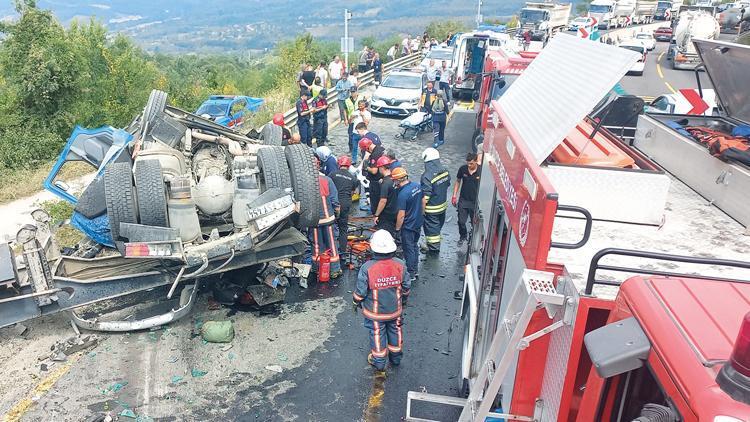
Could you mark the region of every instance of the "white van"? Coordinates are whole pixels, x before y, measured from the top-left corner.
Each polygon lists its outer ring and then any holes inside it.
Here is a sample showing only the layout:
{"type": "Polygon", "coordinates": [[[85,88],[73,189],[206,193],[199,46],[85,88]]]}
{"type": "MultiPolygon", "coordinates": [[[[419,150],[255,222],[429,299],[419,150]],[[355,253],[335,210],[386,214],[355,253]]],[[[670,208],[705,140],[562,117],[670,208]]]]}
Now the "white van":
{"type": "Polygon", "coordinates": [[[452,64],[454,72],[452,91],[453,98],[458,99],[463,95],[474,99],[478,98],[482,80],[481,75],[484,65],[484,59],[487,51],[493,49],[498,50],[510,40],[510,36],[506,33],[491,31],[475,31],[461,34],[456,41],[452,64]]]}

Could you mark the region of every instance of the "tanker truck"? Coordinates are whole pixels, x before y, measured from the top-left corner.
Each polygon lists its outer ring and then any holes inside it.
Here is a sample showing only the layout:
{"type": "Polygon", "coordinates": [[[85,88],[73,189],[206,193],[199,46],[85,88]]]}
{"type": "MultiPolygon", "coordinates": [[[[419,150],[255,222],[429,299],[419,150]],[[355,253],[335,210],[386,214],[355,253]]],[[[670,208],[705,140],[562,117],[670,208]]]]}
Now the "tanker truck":
{"type": "Polygon", "coordinates": [[[715,17],[709,12],[702,10],[687,10],[680,13],[678,22],[673,34],[674,46],[674,52],[672,61],[674,69],[694,70],[701,62],[700,58],[696,51],[692,41],[695,38],[710,40],[718,38],[720,31],[719,24],[715,17]]]}
{"type": "Polygon", "coordinates": [[[521,9],[520,16],[520,24],[517,36],[521,36],[528,31],[532,40],[546,42],[550,38],[558,31],[566,26],[570,20],[571,7],[571,3],[563,4],[540,2],[527,2],[524,8],[521,9]]]}
{"type": "Polygon", "coordinates": [[[593,0],[589,7],[589,16],[595,18],[599,24],[599,29],[606,29],[624,27],[628,25],[635,10],[635,0],[593,0]]]}

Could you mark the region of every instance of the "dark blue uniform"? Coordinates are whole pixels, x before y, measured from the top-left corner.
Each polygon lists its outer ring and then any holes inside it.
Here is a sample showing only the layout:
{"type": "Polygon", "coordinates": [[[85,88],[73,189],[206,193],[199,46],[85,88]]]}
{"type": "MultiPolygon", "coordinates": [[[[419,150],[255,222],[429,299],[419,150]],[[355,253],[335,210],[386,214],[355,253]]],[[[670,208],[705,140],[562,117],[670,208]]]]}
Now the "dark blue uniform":
{"type": "Polygon", "coordinates": [[[296,102],[296,109],[298,116],[297,124],[301,140],[301,144],[302,143],[312,147],[312,130],[310,118],[310,115],[302,115],[303,112],[307,112],[309,110],[309,106],[307,102],[301,98],[296,102]]]}
{"type": "Polygon", "coordinates": [[[328,104],[326,98],[319,95],[313,100],[312,108],[317,108],[326,107],[321,111],[313,113],[314,122],[313,120],[313,136],[316,140],[317,146],[323,146],[327,142],[328,128],[328,123],[327,119],[328,109],[327,111],[328,104]]]}
{"type": "Polygon", "coordinates": [[[433,252],[439,251],[441,239],[441,231],[445,221],[446,213],[448,206],[448,190],[451,180],[449,172],[441,163],[439,159],[425,162],[425,171],[422,176],[421,181],[421,187],[424,196],[427,200],[425,208],[423,228],[428,249],[433,252]]]}
{"type": "Polygon", "coordinates": [[[422,206],[423,194],[420,185],[411,181],[400,188],[397,199],[397,207],[399,212],[404,211],[404,217],[403,223],[400,229],[403,248],[407,269],[412,277],[416,277],[418,273],[418,243],[421,229],[424,220],[422,210],[422,206]]]}

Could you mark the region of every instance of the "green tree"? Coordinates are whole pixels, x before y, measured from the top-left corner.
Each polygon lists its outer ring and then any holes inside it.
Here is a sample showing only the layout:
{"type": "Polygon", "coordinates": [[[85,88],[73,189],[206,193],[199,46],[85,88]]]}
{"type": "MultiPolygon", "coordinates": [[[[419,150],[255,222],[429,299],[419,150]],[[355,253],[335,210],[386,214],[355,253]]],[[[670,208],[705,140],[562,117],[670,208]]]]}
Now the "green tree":
{"type": "Polygon", "coordinates": [[[425,29],[429,36],[441,41],[445,39],[449,33],[455,34],[459,32],[465,32],[469,28],[464,22],[456,20],[442,20],[440,21],[433,21],[428,24],[425,29]]]}

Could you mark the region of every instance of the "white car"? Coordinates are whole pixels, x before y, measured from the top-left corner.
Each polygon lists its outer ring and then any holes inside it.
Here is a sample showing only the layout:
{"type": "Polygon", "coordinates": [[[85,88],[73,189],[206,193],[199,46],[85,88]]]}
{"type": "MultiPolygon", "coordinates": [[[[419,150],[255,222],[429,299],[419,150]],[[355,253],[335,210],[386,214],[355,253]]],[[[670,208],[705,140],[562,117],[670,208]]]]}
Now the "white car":
{"type": "Polygon", "coordinates": [[[619,44],[619,47],[631,50],[641,54],[641,58],[634,64],[628,72],[628,74],[642,76],[644,71],[647,53],[647,49],[640,41],[634,40],[629,40],[619,44]]]}
{"type": "Polygon", "coordinates": [[[453,48],[447,47],[433,47],[426,55],[424,59],[421,61],[420,66],[424,68],[428,66],[431,59],[435,59],[435,64],[437,67],[441,67],[441,62],[446,60],[447,67],[450,68],[452,67],[452,61],[454,52],[453,48]]]}
{"type": "Polygon", "coordinates": [[[426,84],[427,78],[423,70],[418,69],[395,69],[388,74],[373,94],[370,104],[370,109],[372,113],[394,116],[407,116],[417,111],[422,92],[426,84]]]}
{"type": "Polygon", "coordinates": [[[590,27],[592,23],[592,18],[588,17],[577,17],[571,21],[568,26],[568,31],[578,31],[579,28],[583,28],[590,27]]]}
{"type": "Polygon", "coordinates": [[[652,33],[638,33],[635,37],[635,39],[641,42],[648,51],[654,50],[656,46],[656,40],[652,33]]]}

